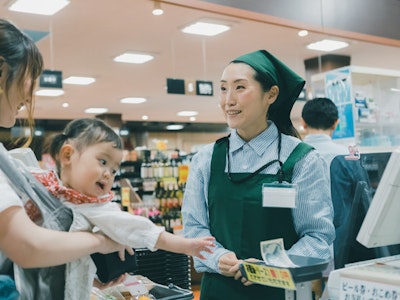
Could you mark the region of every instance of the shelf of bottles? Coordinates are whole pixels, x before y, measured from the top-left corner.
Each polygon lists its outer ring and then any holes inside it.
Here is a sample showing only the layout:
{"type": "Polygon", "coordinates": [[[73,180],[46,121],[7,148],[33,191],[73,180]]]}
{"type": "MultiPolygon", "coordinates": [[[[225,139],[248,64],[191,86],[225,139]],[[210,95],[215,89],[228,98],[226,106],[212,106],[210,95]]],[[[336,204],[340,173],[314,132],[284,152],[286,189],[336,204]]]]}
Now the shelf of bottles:
{"type": "Polygon", "coordinates": [[[168,231],[177,233],[182,229],[181,210],[182,200],[189,168],[188,157],[181,157],[177,151],[154,151],[148,150],[138,155],[130,153],[122,163],[116,178],[113,189],[115,196],[114,201],[120,203],[122,208],[134,214],[147,217],[156,224],[164,226],[168,231]]]}

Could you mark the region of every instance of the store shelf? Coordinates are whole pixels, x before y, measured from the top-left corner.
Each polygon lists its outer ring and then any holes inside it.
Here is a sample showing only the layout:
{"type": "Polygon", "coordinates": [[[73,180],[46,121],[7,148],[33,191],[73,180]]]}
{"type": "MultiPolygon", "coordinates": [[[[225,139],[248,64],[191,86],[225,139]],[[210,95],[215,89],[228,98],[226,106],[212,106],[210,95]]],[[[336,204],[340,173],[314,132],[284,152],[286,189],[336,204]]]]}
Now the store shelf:
{"type": "Polygon", "coordinates": [[[356,144],[367,151],[367,148],[381,149],[385,150],[400,146],[400,71],[356,66],[350,66],[311,76],[311,85],[314,97],[327,97],[333,100],[338,107],[340,122],[338,128],[334,133],[334,138],[339,142],[343,141],[347,144],[356,144]]]}

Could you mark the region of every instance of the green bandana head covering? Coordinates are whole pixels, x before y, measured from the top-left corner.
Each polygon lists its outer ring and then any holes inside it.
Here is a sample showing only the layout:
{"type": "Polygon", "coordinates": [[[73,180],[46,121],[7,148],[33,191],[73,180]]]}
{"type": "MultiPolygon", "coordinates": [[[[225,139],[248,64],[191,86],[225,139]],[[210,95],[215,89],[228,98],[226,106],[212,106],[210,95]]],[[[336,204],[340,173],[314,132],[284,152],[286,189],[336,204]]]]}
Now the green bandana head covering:
{"type": "Polygon", "coordinates": [[[265,50],[260,50],[240,56],[232,61],[234,63],[240,62],[245,63],[252,67],[265,81],[270,87],[276,84],[279,88],[279,94],[276,100],[269,108],[268,117],[270,120],[274,121],[280,130],[285,133],[286,129],[293,127],[290,118],[290,113],[295,101],[296,101],[305,84],[305,80],[290,69],[283,63],[271,54],[265,50]]]}

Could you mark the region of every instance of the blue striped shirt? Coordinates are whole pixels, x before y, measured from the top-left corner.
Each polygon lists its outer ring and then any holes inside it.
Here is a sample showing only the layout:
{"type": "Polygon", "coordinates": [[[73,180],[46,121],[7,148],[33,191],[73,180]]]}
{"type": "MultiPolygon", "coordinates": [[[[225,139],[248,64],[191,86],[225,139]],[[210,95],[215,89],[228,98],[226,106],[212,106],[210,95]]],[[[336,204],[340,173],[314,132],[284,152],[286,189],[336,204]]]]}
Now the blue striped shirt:
{"type": "MultiPolygon", "coordinates": [[[[296,202],[296,208],[292,210],[295,229],[301,239],[288,250],[288,254],[295,255],[317,257],[328,259],[330,255],[330,247],[335,237],[335,231],[333,223],[333,210],[330,193],[330,187],[328,183],[326,164],[319,154],[313,150],[300,160],[295,166],[293,172],[292,182],[298,185],[298,194],[296,202]]],[[[183,201],[182,212],[184,227],[184,236],[189,237],[210,236],[208,209],[208,189],[210,174],[210,167],[214,143],[205,146],[193,156],[190,166],[188,178],[183,201]]],[[[231,131],[229,152],[230,158],[230,169],[232,173],[239,172],[245,172],[252,173],[270,161],[278,158],[278,130],[274,123],[270,122],[268,128],[249,142],[243,141],[237,134],[235,130],[231,131]]],[[[230,251],[216,241],[216,247],[213,254],[205,253],[206,259],[202,260],[194,258],[194,264],[197,272],[210,272],[219,273],[218,262],[220,256],[230,251]]],[[[283,163],[301,140],[290,136],[282,135],[282,143],[280,159],[283,163]]],[[[280,164],[273,164],[263,171],[263,173],[277,173],[280,164]]]]}

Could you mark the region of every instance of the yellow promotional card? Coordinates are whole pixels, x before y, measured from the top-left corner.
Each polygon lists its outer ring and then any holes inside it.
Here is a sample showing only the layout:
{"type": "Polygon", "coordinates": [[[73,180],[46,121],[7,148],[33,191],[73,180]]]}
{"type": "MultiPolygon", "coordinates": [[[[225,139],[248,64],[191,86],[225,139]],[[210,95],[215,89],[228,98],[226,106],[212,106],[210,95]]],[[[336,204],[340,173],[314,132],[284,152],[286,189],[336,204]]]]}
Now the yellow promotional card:
{"type": "Polygon", "coordinates": [[[292,275],[288,269],[280,268],[276,268],[260,264],[256,264],[252,263],[244,262],[243,265],[244,272],[246,273],[245,275],[249,281],[260,284],[265,285],[287,289],[294,290],[296,289],[295,284],[292,278],[292,275]]]}

